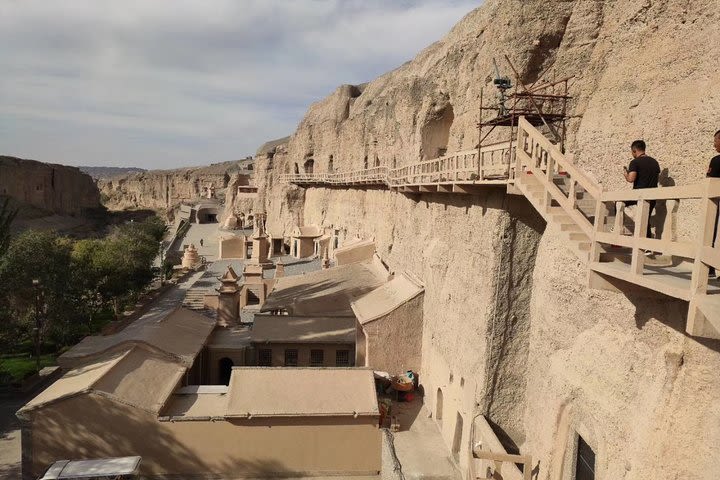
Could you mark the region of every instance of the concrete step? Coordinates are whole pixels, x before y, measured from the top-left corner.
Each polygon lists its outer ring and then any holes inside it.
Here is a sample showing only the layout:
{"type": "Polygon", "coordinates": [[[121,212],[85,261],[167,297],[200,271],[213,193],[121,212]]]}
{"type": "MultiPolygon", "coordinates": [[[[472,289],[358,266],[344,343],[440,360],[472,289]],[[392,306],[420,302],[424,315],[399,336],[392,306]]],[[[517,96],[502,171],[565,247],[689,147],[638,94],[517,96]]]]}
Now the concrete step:
{"type": "Polygon", "coordinates": [[[588,242],[591,240],[590,239],[585,233],[573,231],[569,231],[568,236],[569,240],[579,242],[588,242]]]}
{"type": "Polygon", "coordinates": [[[561,231],[566,232],[580,232],[582,231],[580,227],[580,226],[573,222],[568,222],[564,223],[561,223],[560,228],[561,231]]]}
{"type": "Polygon", "coordinates": [[[587,241],[588,242],[579,242],[577,243],[577,247],[580,251],[585,252],[589,252],[591,248],[591,242],[587,241]]]}

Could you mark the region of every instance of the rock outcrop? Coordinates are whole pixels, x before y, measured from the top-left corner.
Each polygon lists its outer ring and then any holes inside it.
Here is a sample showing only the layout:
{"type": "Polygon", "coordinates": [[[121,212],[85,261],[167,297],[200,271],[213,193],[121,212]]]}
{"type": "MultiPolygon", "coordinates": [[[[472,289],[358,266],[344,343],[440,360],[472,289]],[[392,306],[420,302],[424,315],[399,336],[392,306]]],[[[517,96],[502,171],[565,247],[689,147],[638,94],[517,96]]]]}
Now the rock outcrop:
{"type": "Polygon", "coordinates": [[[231,174],[239,170],[239,165],[244,161],[230,161],[203,167],[194,167],[171,170],[151,170],[98,181],[104,205],[111,210],[138,209],[148,209],[164,212],[170,211],[183,202],[193,202],[202,196],[205,188],[213,186],[217,195],[222,196],[231,178],[231,174]]]}
{"type": "MultiPolygon", "coordinates": [[[[720,11],[716,1],[489,0],[468,15],[442,40],[426,48],[412,61],[363,86],[345,85],[311,107],[286,146],[259,158],[256,170],[261,204],[268,213],[269,230],[289,232],[294,225],[313,224],[334,225],[346,238],[374,236],[381,256],[393,270],[408,270],[425,281],[422,378],[428,407],[434,412],[449,448],[460,448],[459,464],[466,469],[473,416],[486,414],[508,446],[533,455],[538,480],[571,478],[579,436],[596,451],[596,478],[652,479],[657,478],[716,479],[720,474],[720,453],[711,447],[720,443],[720,376],[720,342],[688,339],[681,328],[683,312],[676,301],[633,293],[625,295],[588,290],[583,267],[524,199],[506,196],[502,188],[490,188],[481,196],[406,195],[374,189],[300,188],[279,182],[282,173],[348,171],[375,165],[397,166],[478,145],[479,91],[492,92],[493,57],[507,75],[513,75],[503,57],[506,53],[526,84],[572,76],[568,149],[581,167],[609,189],[627,188],[619,172],[629,159],[629,142],[642,137],[675,184],[693,183],[705,175],[720,111],[720,91],[715,87],[720,58],[713,50],[720,40],[720,11]]],[[[510,133],[497,131],[499,140],[510,133]]]]}
{"type": "Polygon", "coordinates": [[[75,167],[46,163],[6,156],[0,156],[0,196],[8,196],[21,207],[21,214],[19,218],[23,218],[22,213],[29,209],[33,210],[32,216],[38,217],[50,215],[73,216],[79,216],[89,210],[100,208],[100,194],[92,178],[75,167]]]}

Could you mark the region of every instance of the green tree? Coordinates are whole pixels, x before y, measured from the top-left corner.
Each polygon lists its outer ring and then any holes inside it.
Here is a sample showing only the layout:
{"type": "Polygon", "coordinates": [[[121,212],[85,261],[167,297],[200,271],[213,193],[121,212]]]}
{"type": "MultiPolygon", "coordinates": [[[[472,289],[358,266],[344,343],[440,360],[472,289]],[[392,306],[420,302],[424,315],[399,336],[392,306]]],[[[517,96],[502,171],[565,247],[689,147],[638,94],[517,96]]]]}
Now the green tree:
{"type": "Polygon", "coordinates": [[[13,238],[5,254],[0,260],[0,284],[2,288],[0,295],[6,299],[5,321],[11,323],[4,329],[11,331],[16,330],[24,333],[26,337],[34,337],[41,342],[49,331],[65,332],[72,323],[78,319],[77,303],[72,295],[71,274],[71,256],[72,244],[70,240],[58,236],[54,233],[28,230],[13,238]]]}
{"type": "Polygon", "coordinates": [[[10,207],[10,198],[6,197],[0,204],[0,257],[6,252],[10,242],[10,227],[17,214],[18,210],[10,207]]]}

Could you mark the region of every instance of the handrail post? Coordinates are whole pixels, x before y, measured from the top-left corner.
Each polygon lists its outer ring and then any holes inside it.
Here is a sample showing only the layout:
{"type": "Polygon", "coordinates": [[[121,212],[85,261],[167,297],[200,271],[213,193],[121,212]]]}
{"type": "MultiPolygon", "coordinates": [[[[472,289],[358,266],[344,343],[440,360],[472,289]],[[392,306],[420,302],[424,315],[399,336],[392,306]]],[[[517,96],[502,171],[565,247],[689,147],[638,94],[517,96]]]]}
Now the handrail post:
{"type": "Polygon", "coordinates": [[[637,204],[634,229],[631,265],[631,273],[635,275],[643,275],[645,256],[640,251],[639,244],[639,240],[643,238],[647,238],[646,233],[649,221],[649,204],[648,200],[640,199],[637,204]]]}
{"type": "Polygon", "coordinates": [[[701,218],[700,230],[697,243],[697,255],[694,262],[691,283],[691,296],[702,295],[707,294],[709,267],[703,261],[703,248],[712,245],[715,227],[715,222],[718,215],[718,205],[715,199],[710,198],[708,191],[712,179],[705,179],[704,184],[700,220],[701,218]]]}
{"type": "Polygon", "coordinates": [[[589,258],[589,262],[599,262],[604,249],[601,246],[597,239],[597,233],[604,232],[604,227],[609,210],[606,204],[599,199],[597,199],[594,218],[593,233],[591,240],[591,248],[589,258]]]}

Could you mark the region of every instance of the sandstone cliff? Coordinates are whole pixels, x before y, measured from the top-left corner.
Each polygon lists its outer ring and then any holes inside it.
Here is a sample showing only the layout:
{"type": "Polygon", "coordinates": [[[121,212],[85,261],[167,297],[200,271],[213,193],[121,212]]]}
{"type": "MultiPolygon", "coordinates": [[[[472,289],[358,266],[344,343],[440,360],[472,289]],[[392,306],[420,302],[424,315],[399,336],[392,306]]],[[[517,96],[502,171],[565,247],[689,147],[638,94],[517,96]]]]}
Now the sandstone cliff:
{"type": "Polygon", "coordinates": [[[244,161],[230,161],[203,167],[194,167],[171,170],[151,170],[98,181],[104,205],[112,210],[135,209],[150,209],[162,212],[170,211],[181,202],[194,201],[202,196],[205,188],[213,186],[218,196],[222,197],[233,173],[239,170],[239,165],[244,161]]]}
{"type": "MultiPolygon", "coordinates": [[[[348,171],[374,165],[398,166],[477,145],[477,123],[480,88],[491,92],[492,58],[497,58],[503,72],[511,74],[501,57],[507,53],[525,83],[573,76],[568,147],[581,167],[609,189],[626,188],[619,173],[629,157],[629,142],[643,137],[673,183],[688,184],[703,178],[712,154],[712,134],[719,128],[720,94],[715,84],[720,60],[713,47],[720,41],[720,10],[716,1],[490,0],[464,18],[444,39],[426,48],[414,60],[363,86],[344,85],[310,108],[285,148],[258,160],[257,181],[270,230],[287,232],[296,224],[336,225],[347,238],[375,236],[380,254],[393,270],[409,270],[425,281],[423,367],[421,373],[428,407],[436,414],[439,403],[445,411],[439,425],[449,447],[455,444],[457,428],[465,452],[474,415],[488,415],[507,442],[534,456],[539,479],[569,479],[579,434],[595,449],[597,478],[651,479],[656,478],[714,479],[720,475],[720,412],[716,400],[720,392],[720,343],[689,338],[682,332],[683,308],[675,300],[632,291],[624,295],[587,289],[584,269],[523,198],[507,197],[502,189],[490,188],[481,196],[405,195],[381,190],[300,188],[280,183],[278,175],[295,171],[348,171]]],[[[467,468],[467,458],[460,454],[460,464],[467,468]]]]}
{"type": "Polygon", "coordinates": [[[81,172],[78,168],[61,165],[44,163],[37,161],[5,156],[0,156],[0,196],[8,196],[22,207],[20,220],[32,209],[32,216],[61,215],[72,216],[81,215],[88,210],[100,208],[100,197],[97,187],[90,176],[81,172]]]}

